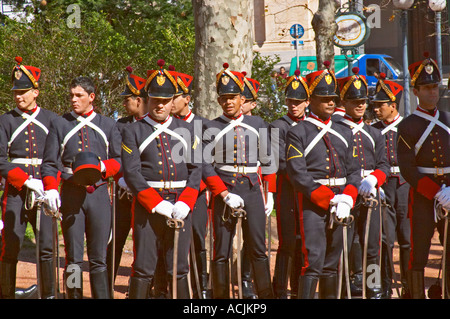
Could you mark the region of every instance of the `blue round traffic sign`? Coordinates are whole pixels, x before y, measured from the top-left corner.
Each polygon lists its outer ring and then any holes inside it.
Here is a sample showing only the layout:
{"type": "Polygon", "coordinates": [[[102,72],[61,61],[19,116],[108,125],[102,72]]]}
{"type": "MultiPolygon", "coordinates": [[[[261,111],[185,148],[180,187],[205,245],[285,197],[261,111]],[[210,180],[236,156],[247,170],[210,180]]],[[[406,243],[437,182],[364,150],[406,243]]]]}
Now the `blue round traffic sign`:
{"type": "Polygon", "coordinates": [[[294,39],[298,39],[302,37],[304,34],[304,29],[302,25],[298,24],[295,24],[291,26],[290,30],[290,34],[294,39]]]}

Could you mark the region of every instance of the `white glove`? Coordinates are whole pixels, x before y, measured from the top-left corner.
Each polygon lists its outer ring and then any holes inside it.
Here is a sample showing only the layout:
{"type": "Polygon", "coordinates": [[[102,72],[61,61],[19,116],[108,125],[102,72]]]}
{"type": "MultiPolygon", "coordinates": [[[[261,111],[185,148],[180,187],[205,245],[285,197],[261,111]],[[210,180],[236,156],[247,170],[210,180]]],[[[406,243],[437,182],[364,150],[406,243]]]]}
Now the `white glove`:
{"type": "Polygon", "coordinates": [[[350,216],[350,212],[353,206],[353,198],[350,196],[345,194],[341,194],[339,198],[339,202],[337,203],[336,210],[336,216],[338,219],[342,219],[347,218],[350,216]]]}
{"type": "Polygon", "coordinates": [[[25,181],[24,185],[31,190],[37,193],[37,197],[41,197],[44,196],[44,189],[42,181],[38,179],[35,179],[30,176],[28,180],[25,181]]]}
{"type": "Polygon", "coordinates": [[[442,189],[435,195],[435,197],[436,199],[443,208],[447,210],[450,210],[450,187],[446,187],[442,189]]]}
{"type": "Polygon", "coordinates": [[[375,199],[376,195],[376,189],[375,187],[377,183],[377,179],[374,175],[370,175],[363,179],[359,188],[359,194],[365,197],[373,196],[375,199]]]}
{"type": "Polygon", "coordinates": [[[269,192],[268,191],[265,207],[265,212],[266,216],[269,216],[271,213],[274,207],[274,202],[273,193],[269,192]]]}
{"type": "Polygon", "coordinates": [[[386,200],[386,196],[384,191],[383,188],[380,187],[379,189],[379,193],[381,201],[384,202],[386,200]]]}
{"type": "Polygon", "coordinates": [[[104,163],[102,162],[104,161],[100,161],[100,168],[102,173],[105,173],[106,171],[106,167],[104,163]]]}
{"type": "Polygon", "coordinates": [[[123,177],[121,177],[118,181],[117,183],[119,187],[127,191],[128,193],[130,190],[130,189],[126,183],[123,177]]]}
{"type": "Polygon", "coordinates": [[[152,211],[167,217],[170,218],[172,218],[172,214],[174,205],[168,201],[164,200],[154,207],[152,211]]]}
{"type": "Polygon", "coordinates": [[[2,220],[0,220],[0,231],[3,229],[4,225],[2,220]]]}
{"type": "Polygon", "coordinates": [[[232,193],[228,193],[228,195],[224,198],[224,202],[229,206],[232,208],[236,209],[237,208],[243,208],[244,206],[244,200],[238,195],[232,193]]]}
{"type": "Polygon", "coordinates": [[[187,217],[191,209],[190,208],[187,204],[181,201],[177,201],[173,206],[173,210],[172,214],[173,218],[183,220],[187,217]]]}
{"type": "Polygon", "coordinates": [[[53,189],[45,191],[44,196],[44,201],[52,212],[57,212],[61,205],[61,201],[59,192],[56,189],[53,189]]]}

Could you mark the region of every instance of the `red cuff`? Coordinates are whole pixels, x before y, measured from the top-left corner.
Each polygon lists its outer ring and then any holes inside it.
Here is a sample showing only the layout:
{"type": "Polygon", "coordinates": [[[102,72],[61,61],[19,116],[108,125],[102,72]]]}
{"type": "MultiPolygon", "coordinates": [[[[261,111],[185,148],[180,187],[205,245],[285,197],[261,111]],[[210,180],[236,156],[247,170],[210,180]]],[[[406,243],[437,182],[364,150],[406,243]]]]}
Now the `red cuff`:
{"type": "Polygon", "coordinates": [[[262,180],[268,182],[268,192],[275,193],[276,191],[276,177],[277,179],[276,173],[272,173],[274,174],[264,175],[262,180]]]}
{"type": "Polygon", "coordinates": [[[121,172],[115,175],[114,176],[113,178],[116,183],[118,183],[119,180],[122,176],[123,178],[123,172],[121,172]]]}
{"type": "Polygon", "coordinates": [[[203,180],[201,180],[199,190],[199,192],[202,192],[205,188],[206,190],[207,186],[203,180]]]}
{"type": "Polygon", "coordinates": [[[18,190],[21,190],[26,180],[28,179],[29,175],[23,171],[20,167],[16,167],[8,172],[7,179],[8,182],[18,190]]]}
{"type": "Polygon", "coordinates": [[[44,191],[54,189],[58,190],[60,178],[56,178],[52,176],[45,176],[42,180],[44,187],[44,191]]]}
{"type": "Polygon", "coordinates": [[[377,187],[381,187],[384,183],[386,179],[386,174],[380,170],[379,169],[375,169],[370,175],[372,175],[376,177],[377,179],[377,187]]]}
{"type": "Polygon", "coordinates": [[[345,194],[351,196],[353,200],[353,206],[355,205],[358,194],[358,189],[353,185],[350,184],[346,186],[343,192],[343,194],[345,194]]]}
{"type": "Polygon", "coordinates": [[[105,164],[106,172],[102,173],[104,174],[103,177],[106,178],[116,175],[120,170],[120,164],[117,160],[113,159],[107,159],[109,160],[104,160],[103,162],[104,166],[105,164]]]}
{"type": "Polygon", "coordinates": [[[223,182],[219,176],[215,175],[216,176],[211,176],[206,178],[206,183],[210,191],[212,192],[213,196],[216,196],[227,189],[226,185],[223,182]]]}
{"type": "Polygon", "coordinates": [[[182,201],[190,207],[192,212],[198,196],[199,191],[195,189],[190,187],[186,187],[180,195],[178,199],[178,201],[182,201]]]}
{"type": "Polygon", "coordinates": [[[142,206],[150,213],[152,212],[153,208],[159,204],[163,199],[159,194],[157,191],[150,187],[142,191],[137,194],[137,199],[142,206]]]}
{"type": "Polygon", "coordinates": [[[425,176],[418,181],[417,186],[417,191],[425,197],[430,200],[432,200],[438,191],[440,190],[440,186],[427,176],[425,176]]]}
{"type": "Polygon", "coordinates": [[[321,186],[314,190],[311,194],[311,201],[316,205],[320,207],[325,210],[328,210],[330,202],[330,201],[335,195],[333,191],[329,188],[327,186],[321,185],[321,186]]]}

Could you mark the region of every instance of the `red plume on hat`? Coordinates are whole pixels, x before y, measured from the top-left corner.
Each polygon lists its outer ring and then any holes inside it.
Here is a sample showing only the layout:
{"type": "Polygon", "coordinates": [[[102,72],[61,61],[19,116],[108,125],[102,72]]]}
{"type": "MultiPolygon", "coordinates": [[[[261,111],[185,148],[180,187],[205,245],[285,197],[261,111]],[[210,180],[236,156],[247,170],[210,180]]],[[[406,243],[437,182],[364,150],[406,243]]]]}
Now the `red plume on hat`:
{"type": "Polygon", "coordinates": [[[331,64],[330,61],[324,61],[323,64],[328,70],[331,64]]]}
{"type": "Polygon", "coordinates": [[[23,59],[21,58],[23,57],[17,56],[16,55],[15,60],[19,65],[21,64],[23,59]]]}
{"type": "Polygon", "coordinates": [[[360,70],[359,67],[353,67],[352,70],[353,74],[358,75],[360,70]]]}
{"type": "Polygon", "coordinates": [[[133,72],[133,68],[131,66],[127,66],[126,69],[127,72],[131,74],[133,72]]]}
{"type": "Polygon", "coordinates": [[[157,65],[160,66],[161,69],[165,64],[165,60],[161,59],[160,59],[157,61],[157,65]]]}
{"type": "Polygon", "coordinates": [[[382,71],[379,75],[379,79],[384,80],[386,79],[386,74],[383,72],[382,71]]]}
{"type": "Polygon", "coordinates": [[[175,67],[173,65],[169,65],[168,70],[171,71],[175,71],[175,67]]]}

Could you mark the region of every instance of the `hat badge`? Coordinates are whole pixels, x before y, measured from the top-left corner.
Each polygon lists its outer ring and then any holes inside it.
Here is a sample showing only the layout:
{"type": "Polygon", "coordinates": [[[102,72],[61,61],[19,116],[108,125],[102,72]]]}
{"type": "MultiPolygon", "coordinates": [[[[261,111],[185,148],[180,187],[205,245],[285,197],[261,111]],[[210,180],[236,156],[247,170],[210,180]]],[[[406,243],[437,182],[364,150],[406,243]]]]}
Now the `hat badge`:
{"type": "Polygon", "coordinates": [[[433,66],[430,64],[429,64],[425,66],[425,72],[428,74],[432,74],[434,70],[433,66]]]}
{"type": "Polygon", "coordinates": [[[15,75],[15,77],[18,81],[22,76],[23,72],[19,69],[17,69],[14,75],[15,75]]]}
{"type": "Polygon", "coordinates": [[[165,76],[163,75],[158,75],[156,81],[157,79],[157,83],[160,87],[161,86],[165,83],[165,76]]]}
{"type": "Polygon", "coordinates": [[[299,86],[300,82],[298,81],[294,81],[293,80],[292,85],[293,90],[296,90],[299,86]]]}
{"type": "Polygon", "coordinates": [[[331,75],[327,74],[325,77],[325,80],[328,85],[330,85],[332,83],[332,79],[331,75]]]}
{"type": "Polygon", "coordinates": [[[223,85],[227,85],[229,83],[230,77],[226,76],[223,76],[221,80],[223,85]]]}
{"type": "Polygon", "coordinates": [[[355,88],[359,90],[361,87],[361,81],[360,80],[356,80],[354,83],[355,88]]]}

